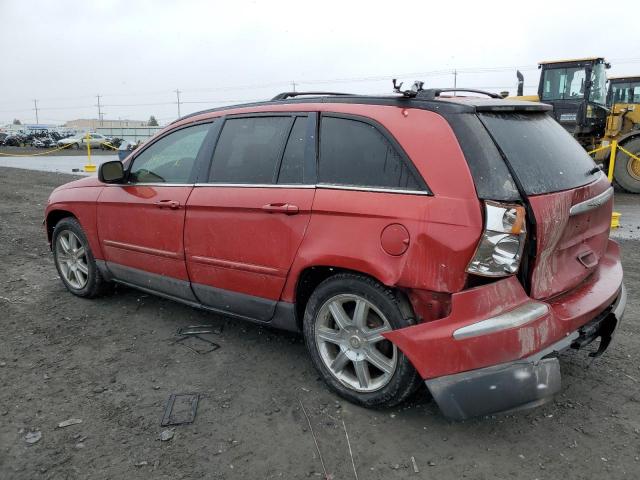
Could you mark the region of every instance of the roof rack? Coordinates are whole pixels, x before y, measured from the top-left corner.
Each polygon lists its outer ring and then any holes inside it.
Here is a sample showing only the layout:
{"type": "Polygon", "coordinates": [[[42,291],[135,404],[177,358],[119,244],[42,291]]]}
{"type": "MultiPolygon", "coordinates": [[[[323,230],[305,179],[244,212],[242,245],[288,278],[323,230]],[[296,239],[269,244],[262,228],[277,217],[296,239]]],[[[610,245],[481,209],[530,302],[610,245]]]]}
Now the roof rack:
{"type": "Polygon", "coordinates": [[[279,94],[272,98],[272,101],[282,100],[299,96],[314,95],[324,95],[343,96],[354,95],[349,93],[333,92],[319,91],[301,92],[297,92],[284,92],[279,94]]]}
{"type": "Polygon", "coordinates": [[[418,91],[415,97],[421,99],[428,100],[432,100],[441,95],[441,93],[450,92],[461,92],[476,93],[486,95],[492,98],[503,99],[501,95],[495,93],[482,90],[461,88],[445,88],[443,89],[426,89],[418,91]]]}

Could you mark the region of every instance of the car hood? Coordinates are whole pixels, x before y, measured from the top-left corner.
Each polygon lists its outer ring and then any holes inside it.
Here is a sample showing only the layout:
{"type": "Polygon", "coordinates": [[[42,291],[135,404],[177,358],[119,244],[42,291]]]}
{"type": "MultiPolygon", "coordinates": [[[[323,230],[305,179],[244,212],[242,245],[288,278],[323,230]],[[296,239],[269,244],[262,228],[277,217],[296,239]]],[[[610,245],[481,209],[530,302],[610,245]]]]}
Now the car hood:
{"type": "Polygon", "coordinates": [[[73,143],[81,141],[81,139],[75,138],[66,138],[59,140],[58,143],[63,144],[73,143]]]}
{"type": "Polygon", "coordinates": [[[104,186],[104,184],[100,182],[96,176],[89,176],[65,184],[58,187],[53,191],[56,191],[75,188],[92,187],[104,186]]]}

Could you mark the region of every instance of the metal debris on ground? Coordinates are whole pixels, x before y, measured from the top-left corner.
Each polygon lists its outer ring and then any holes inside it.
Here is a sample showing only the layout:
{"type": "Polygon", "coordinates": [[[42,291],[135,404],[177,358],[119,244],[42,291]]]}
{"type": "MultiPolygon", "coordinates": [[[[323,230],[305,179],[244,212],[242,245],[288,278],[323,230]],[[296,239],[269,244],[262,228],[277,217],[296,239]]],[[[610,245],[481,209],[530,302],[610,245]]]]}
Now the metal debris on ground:
{"type": "Polygon", "coordinates": [[[358,480],[358,477],[356,468],[353,455],[351,446],[344,419],[342,419],[343,428],[344,430],[347,442],[352,465],[355,478],[355,480],[358,480]]]}
{"type": "Polygon", "coordinates": [[[192,326],[180,327],[177,331],[177,335],[182,336],[190,335],[211,334],[221,334],[222,330],[222,326],[217,327],[213,325],[190,325],[192,326]]]}
{"type": "Polygon", "coordinates": [[[174,341],[174,343],[180,344],[188,348],[198,354],[204,354],[209,353],[216,350],[220,348],[220,345],[212,341],[205,338],[198,334],[191,334],[187,335],[184,335],[180,338],[174,341]],[[192,342],[192,340],[196,340],[200,342],[200,347],[197,342],[192,342]],[[192,343],[191,345],[186,342],[192,343]]]}
{"type": "Polygon", "coordinates": [[[328,473],[321,453],[319,447],[317,439],[310,421],[310,419],[307,413],[301,400],[299,398],[299,403],[301,407],[308,424],[311,433],[316,447],[323,470],[325,480],[330,478],[328,473]]]}
{"type": "Polygon", "coordinates": [[[419,469],[418,467],[414,455],[413,457],[412,455],[411,460],[413,467],[414,473],[419,473],[419,469]]]}
{"type": "Polygon", "coordinates": [[[193,423],[196,415],[199,399],[199,394],[170,394],[160,426],[179,425],[193,423]]]}
{"type": "Polygon", "coordinates": [[[73,425],[82,423],[83,421],[80,419],[71,418],[71,419],[66,420],[58,424],[58,428],[64,428],[73,425]]]}
{"type": "Polygon", "coordinates": [[[29,444],[33,444],[37,442],[41,439],[42,435],[43,434],[39,431],[31,431],[33,432],[28,432],[25,437],[25,441],[29,444]]]}
{"type": "Polygon", "coordinates": [[[168,441],[172,439],[173,438],[175,433],[175,429],[171,428],[173,429],[168,429],[161,432],[160,436],[160,440],[164,442],[164,441],[168,441]]]}

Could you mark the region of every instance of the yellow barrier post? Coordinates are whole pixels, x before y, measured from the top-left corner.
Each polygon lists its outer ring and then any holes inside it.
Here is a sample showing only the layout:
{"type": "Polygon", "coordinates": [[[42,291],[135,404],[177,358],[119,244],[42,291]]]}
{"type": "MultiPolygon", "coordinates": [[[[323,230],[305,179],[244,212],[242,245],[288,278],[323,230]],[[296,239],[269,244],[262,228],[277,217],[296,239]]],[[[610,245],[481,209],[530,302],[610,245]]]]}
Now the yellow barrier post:
{"type": "MultiPolygon", "coordinates": [[[[614,171],[615,165],[615,161],[616,155],[618,148],[617,140],[612,140],[611,145],[608,173],[608,178],[610,182],[613,182],[614,171]]],[[[612,213],[611,224],[611,228],[619,228],[620,224],[620,219],[621,213],[613,211],[612,213]]]]}
{"type": "Polygon", "coordinates": [[[87,145],[87,153],[88,159],[87,163],[84,167],[84,171],[87,172],[95,172],[96,170],[96,165],[94,165],[91,161],[91,155],[90,138],[89,133],[87,133],[85,139],[86,137],[87,145]]]}
{"type": "Polygon", "coordinates": [[[618,146],[616,140],[612,140],[611,142],[610,149],[611,147],[610,153],[610,157],[608,171],[608,175],[607,175],[610,182],[612,182],[614,173],[615,161],[618,146]]]}

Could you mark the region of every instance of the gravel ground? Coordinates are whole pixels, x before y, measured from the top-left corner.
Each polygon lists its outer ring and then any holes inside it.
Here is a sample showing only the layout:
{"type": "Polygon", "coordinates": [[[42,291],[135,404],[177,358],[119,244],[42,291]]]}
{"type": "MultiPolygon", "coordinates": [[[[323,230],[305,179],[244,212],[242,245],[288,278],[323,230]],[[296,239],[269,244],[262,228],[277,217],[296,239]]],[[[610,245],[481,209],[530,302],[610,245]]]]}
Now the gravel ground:
{"type": "MultiPolygon", "coordinates": [[[[448,479],[531,479],[640,478],[640,343],[639,316],[640,243],[633,234],[621,240],[629,302],[624,324],[606,355],[591,364],[583,351],[562,356],[563,389],[553,402],[532,411],[454,423],[445,420],[423,390],[412,401],[392,410],[367,410],[348,404],[327,391],[313,370],[300,337],[219,317],[122,287],[100,300],[81,300],[66,292],[56,273],[41,225],[44,205],[51,189],[74,178],[68,175],[0,168],[0,315],[4,329],[0,344],[0,479],[170,479],[220,479],[323,478],[323,468],[314,443],[314,434],[327,471],[333,479],[355,479],[343,422],[347,430],[359,479],[429,478],[448,479]],[[169,394],[196,391],[202,396],[194,424],[175,427],[172,438],[162,442],[160,423],[169,394]],[[223,330],[209,337],[222,348],[202,356],[176,342],[176,328],[194,324],[213,324],[223,330]],[[82,419],[80,423],[61,428],[57,424],[70,419],[82,419]],[[314,431],[312,435],[300,402],[304,405],[314,431]]],[[[616,207],[636,211],[640,198],[620,195],[616,207]]]]}

